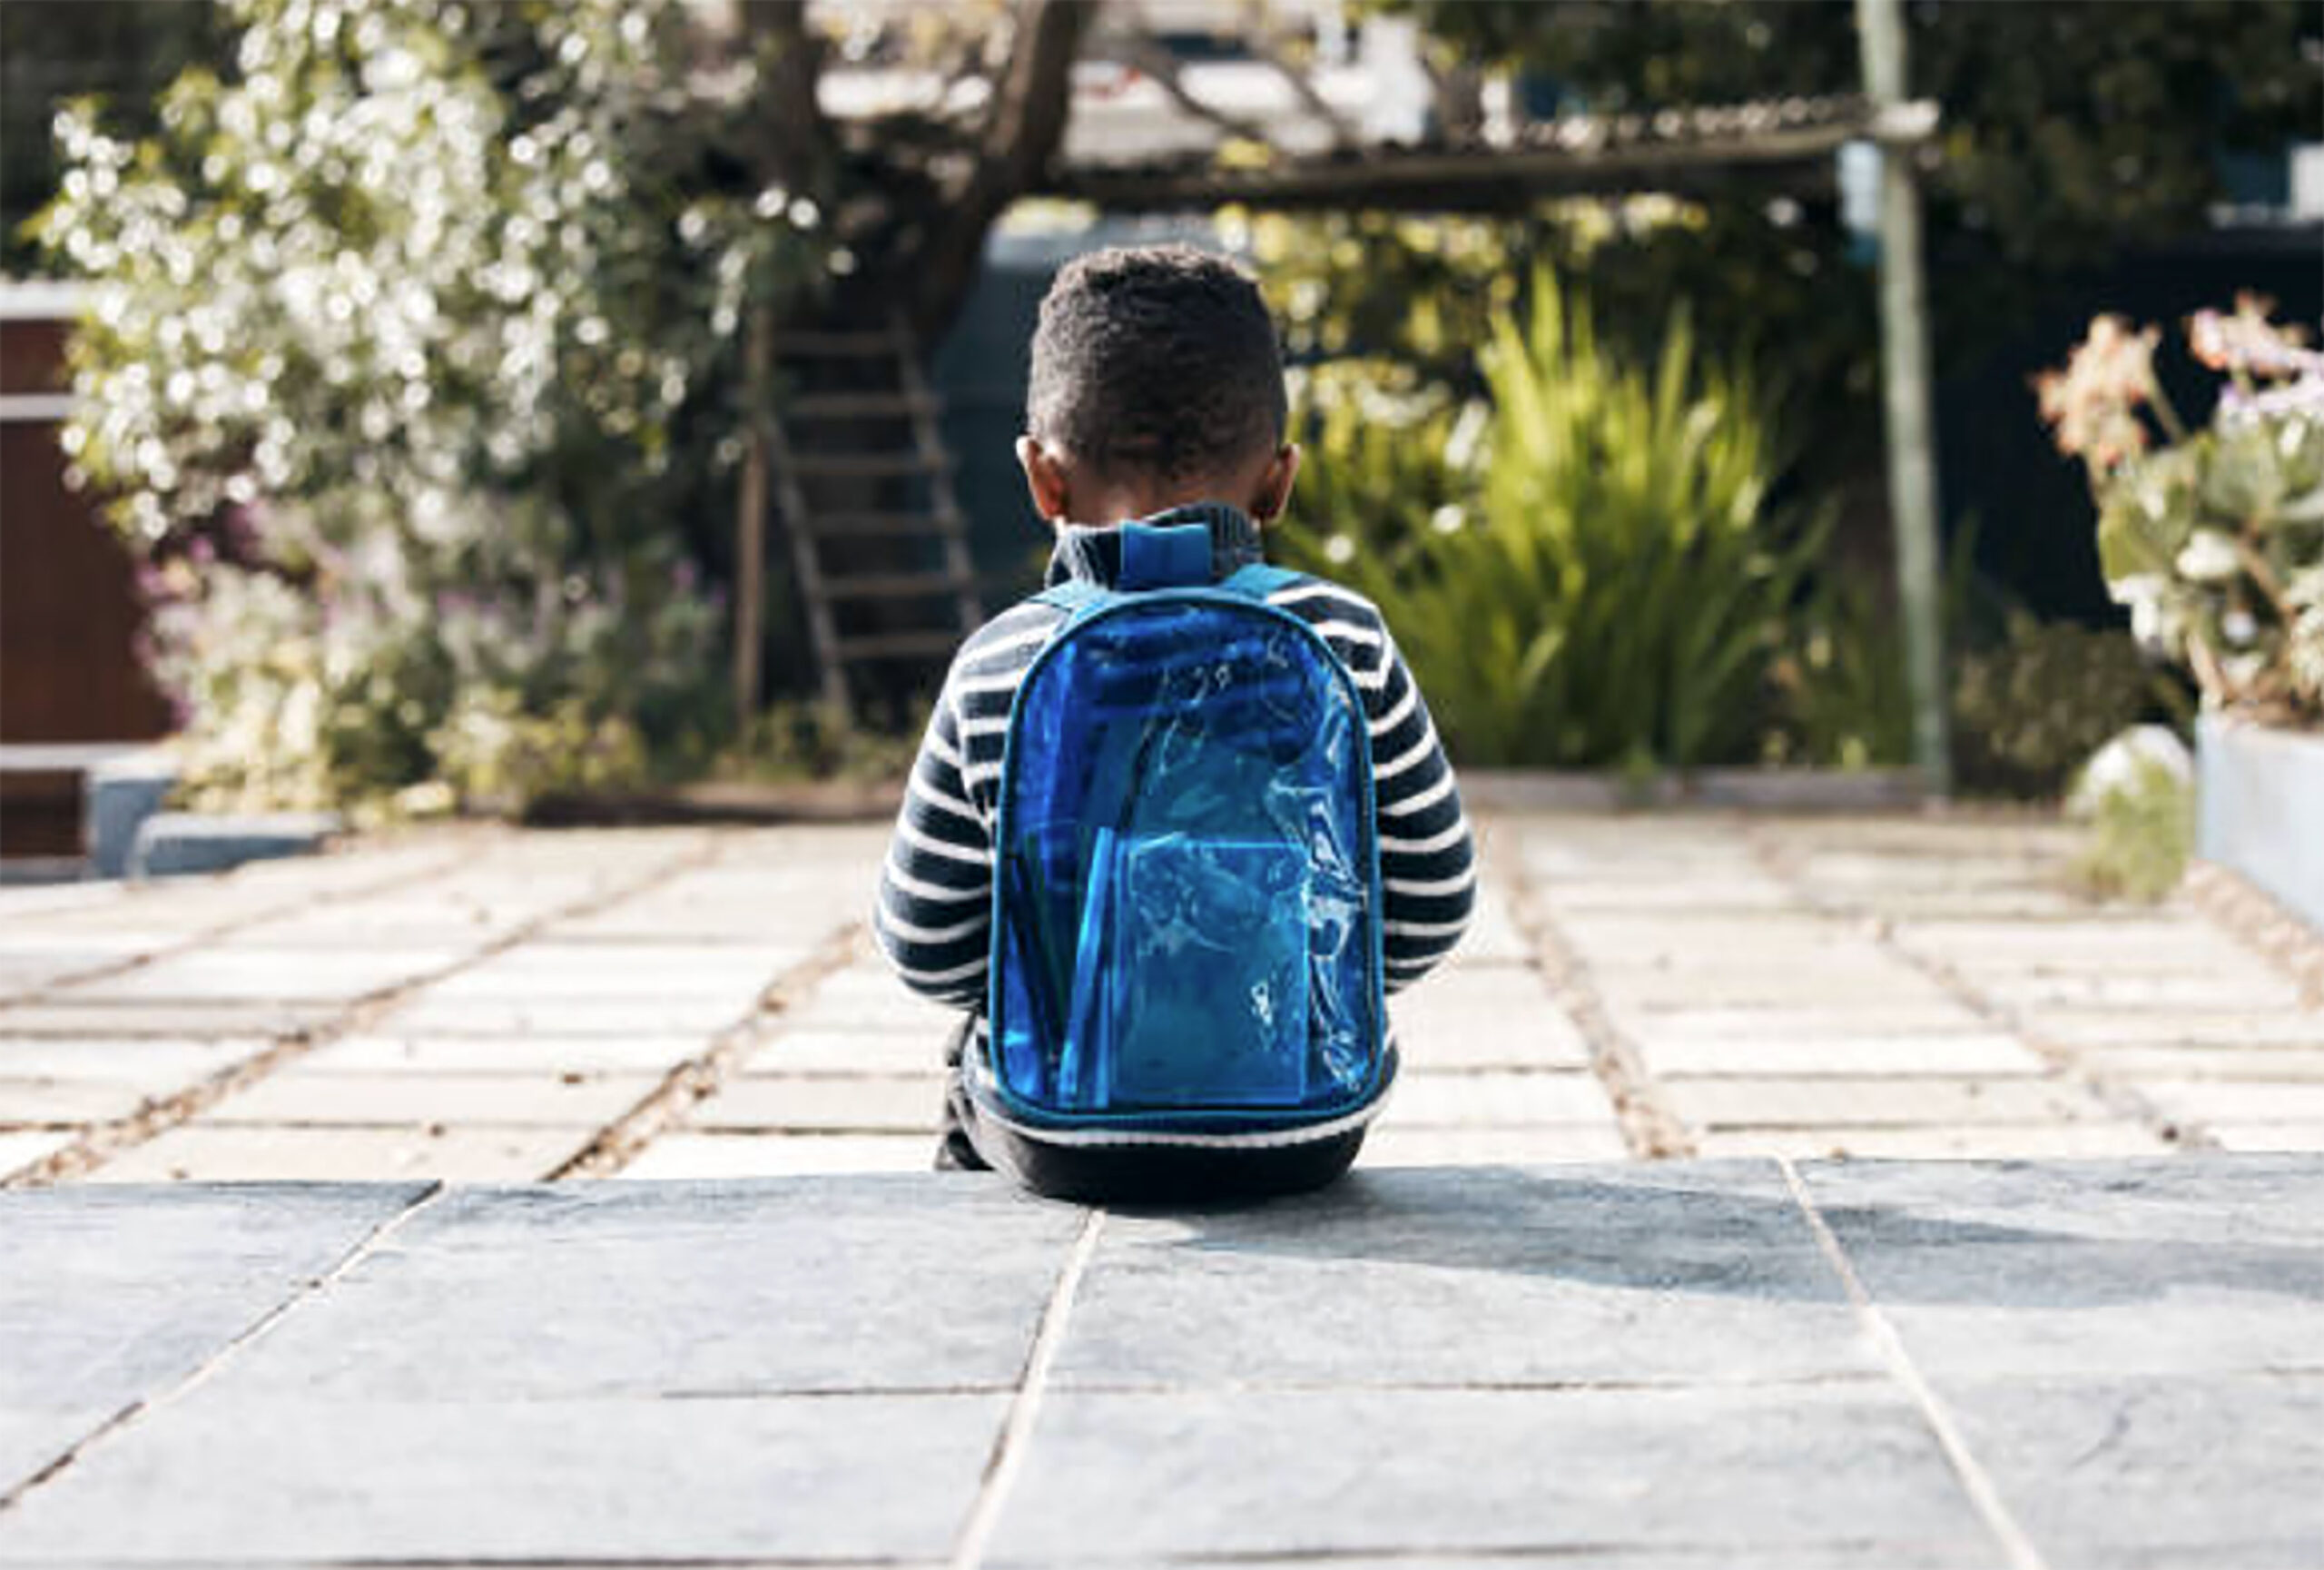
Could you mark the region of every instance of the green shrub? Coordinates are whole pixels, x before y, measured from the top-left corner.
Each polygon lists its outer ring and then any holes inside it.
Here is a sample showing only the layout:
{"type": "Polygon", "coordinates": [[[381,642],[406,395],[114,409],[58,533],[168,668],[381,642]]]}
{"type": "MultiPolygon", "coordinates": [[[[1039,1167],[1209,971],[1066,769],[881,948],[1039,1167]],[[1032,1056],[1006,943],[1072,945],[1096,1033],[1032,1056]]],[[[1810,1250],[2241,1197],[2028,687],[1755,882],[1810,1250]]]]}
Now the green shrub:
{"type": "Polygon", "coordinates": [[[1420,678],[1448,742],[1470,762],[1512,765],[1681,768],[1753,756],[1765,719],[1766,680],[1786,617],[1821,532],[1769,507],[1767,491],[1780,462],[1776,438],[1748,378],[1702,361],[1683,311],[1672,315],[1652,370],[1629,367],[1601,350],[1589,311],[1544,273],[1536,277],[1525,319],[1498,311],[1480,365],[1490,406],[1473,413],[1423,389],[1374,390],[1395,418],[1325,408],[1317,425],[1313,488],[1299,500],[1304,555],[1377,600],[1420,678]]]}
{"type": "Polygon", "coordinates": [[[2043,621],[2021,611],[2009,616],[2004,637],[1992,647],[1965,651],[1956,657],[1953,703],[1954,753],[1957,778],[1965,791],[2053,798],[2101,745],[2164,705],[2167,687],[2142,657],[2132,638],[2122,630],[2043,621]]]}
{"type": "Polygon", "coordinates": [[[2193,855],[2196,832],[2196,801],[2193,783],[2185,768],[2132,750],[2120,749],[2120,778],[2103,782],[2103,788],[2083,787],[2089,823],[2089,838],[2072,867],[2075,882],[2094,897],[2150,903],[2161,901],[2177,886],[2193,855]]]}

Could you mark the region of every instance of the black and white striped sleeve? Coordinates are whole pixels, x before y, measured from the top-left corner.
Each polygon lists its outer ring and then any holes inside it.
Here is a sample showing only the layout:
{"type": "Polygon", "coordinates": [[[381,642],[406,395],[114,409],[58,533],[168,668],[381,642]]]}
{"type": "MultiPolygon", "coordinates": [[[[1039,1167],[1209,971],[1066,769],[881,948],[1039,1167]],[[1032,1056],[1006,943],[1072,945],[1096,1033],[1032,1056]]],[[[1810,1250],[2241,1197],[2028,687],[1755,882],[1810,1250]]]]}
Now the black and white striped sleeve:
{"type": "Polygon", "coordinates": [[[1472,843],[1454,776],[1417,683],[1384,628],[1378,665],[1364,686],[1368,704],[1384,897],[1384,952],[1386,985],[1392,992],[1419,978],[1450,953],[1468,924],[1473,905],[1476,873],[1472,843]]]}
{"type": "Polygon", "coordinates": [[[873,929],[880,947],[906,984],[928,998],[969,1009],[983,999],[988,965],[992,854],[989,826],[966,785],[963,745],[952,684],[949,683],[932,715],[915,763],[880,879],[873,929]]]}

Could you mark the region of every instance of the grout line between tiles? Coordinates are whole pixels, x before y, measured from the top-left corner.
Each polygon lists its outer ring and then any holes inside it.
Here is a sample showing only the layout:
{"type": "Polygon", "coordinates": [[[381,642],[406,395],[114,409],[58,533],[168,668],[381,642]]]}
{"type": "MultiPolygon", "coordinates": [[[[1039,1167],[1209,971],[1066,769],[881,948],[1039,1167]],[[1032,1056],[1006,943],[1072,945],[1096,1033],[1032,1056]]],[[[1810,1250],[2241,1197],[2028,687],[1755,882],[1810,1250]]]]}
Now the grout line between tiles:
{"type": "Polygon", "coordinates": [[[19,1506],[26,1496],[70,1469],[96,1446],[198,1389],[248,1348],[262,1338],[301,1305],[315,1298],[375,1253],[409,1220],[437,1202],[447,1191],[443,1184],[430,1180],[409,1202],[374,1226],[327,1270],[295,1286],[291,1292],[208,1356],[202,1363],[160,1394],[131,1402],[21,1484],[0,1494],[0,1516],[19,1506]]]}
{"type": "MultiPolygon", "coordinates": [[[[785,1016],[808,1001],[830,976],[846,968],[862,947],[862,923],[850,921],[767,983],[743,1018],[714,1034],[707,1047],[667,1070],[655,1085],[626,1111],[598,1130],[586,1144],[547,1174],[550,1181],[616,1177],[664,1135],[675,1131],[709,1131],[690,1122],[691,1111],[716,1094],[730,1080],[742,1076],[755,1052],[787,1028],[785,1016]]],[[[818,1130],[816,1135],[867,1132],[871,1130],[818,1130]]],[[[875,1131],[908,1136],[924,1131],[891,1129],[875,1131]]],[[[932,1073],[895,1077],[934,1080],[932,1073]]],[[[786,1129],[776,1138],[800,1133],[786,1129]]]]}
{"type": "Polygon", "coordinates": [[[425,989],[530,942],[561,922],[606,909],[717,860],[725,848],[715,836],[704,836],[694,849],[660,863],[608,891],[594,891],[531,919],[434,971],[400,981],[349,1002],[321,1023],[278,1034],[268,1046],[169,1096],[158,1098],[126,1117],[85,1126],[71,1144],[0,1180],[0,1188],[41,1187],[82,1177],[119,1155],[191,1121],[222,1101],[335,1040],[362,1032],[425,989]]]}
{"type": "MultiPolygon", "coordinates": [[[[1696,1154],[1694,1135],[1669,1102],[1661,1086],[1628,1035],[1614,1022],[1594,973],[1557,920],[1521,854],[1509,885],[1511,917],[1533,953],[1538,968],[1550,985],[1555,1004],[1572,1022],[1589,1052],[1589,1072],[1610,1102],[1615,1126],[1632,1156],[1655,1160],[1696,1154]]],[[[1480,864],[1501,834],[1499,825],[1482,816],[1475,822],[1480,864]]]]}
{"type": "Polygon", "coordinates": [[[1892,1322],[1876,1303],[1838,1239],[1809,1196],[1794,1163],[1788,1158],[1773,1157],[1793,1198],[1831,1267],[1838,1276],[1876,1356],[1909,1397],[1936,1441],[1974,1510],[1996,1539],[2011,1570],[2048,1570],[2047,1564],[2014,1517],[1993,1479],[1969,1447],[1950,1411],[1912,1360],[1892,1322]]]}
{"type": "Polygon", "coordinates": [[[950,1570],[980,1570],[990,1537],[1023,1465],[1052,1368],[1066,1336],[1071,1310],[1102,1230],[1106,1211],[1095,1207],[1088,1211],[1058,1279],[1029,1348],[1025,1371],[990,1455],[980,1491],[949,1561],[950,1570]]]}

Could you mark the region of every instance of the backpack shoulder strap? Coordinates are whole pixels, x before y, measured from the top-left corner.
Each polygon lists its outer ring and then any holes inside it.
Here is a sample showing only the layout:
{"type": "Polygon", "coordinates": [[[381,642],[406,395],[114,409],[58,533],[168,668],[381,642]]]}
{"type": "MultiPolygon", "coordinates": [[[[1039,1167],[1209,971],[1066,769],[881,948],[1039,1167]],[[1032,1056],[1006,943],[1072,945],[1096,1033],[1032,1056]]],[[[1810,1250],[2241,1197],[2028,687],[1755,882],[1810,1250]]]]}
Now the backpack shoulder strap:
{"type": "Polygon", "coordinates": [[[1262,562],[1254,562],[1242,567],[1223,580],[1220,587],[1263,602],[1272,594],[1301,581],[1302,575],[1283,568],[1262,562]]]}
{"type": "Polygon", "coordinates": [[[1108,591],[1097,585],[1082,579],[1068,579],[1043,589],[1032,597],[1034,602],[1053,607],[1066,612],[1069,617],[1106,598],[1108,591]]]}

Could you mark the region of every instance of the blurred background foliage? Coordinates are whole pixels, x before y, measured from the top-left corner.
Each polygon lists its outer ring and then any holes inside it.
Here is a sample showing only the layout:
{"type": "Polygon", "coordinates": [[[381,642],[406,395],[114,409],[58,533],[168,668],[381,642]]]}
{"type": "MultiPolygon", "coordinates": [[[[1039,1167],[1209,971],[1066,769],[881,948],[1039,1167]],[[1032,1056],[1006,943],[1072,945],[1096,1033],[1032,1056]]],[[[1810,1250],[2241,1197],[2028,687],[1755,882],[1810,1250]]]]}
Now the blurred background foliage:
{"type": "MultiPolygon", "coordinates": [[[[802,153],[774,89],[704,94],[700,81],[770,82],[784,41],[729,37],[706,59],[699,14],[668,0],[358,5],[350,0],[238,0],[224,5],[0,5],[0,182],[10,268],[44,265],[130,285],[79,351],[93,409],[71,439],[151,568],[155,667],[187,710],[209,782],[222,799],[348,800],[436,780],[491,801],[699,772],[730,739],[715,696],[739,430],[754,400],[735,350],[741,313],[822,300],[833,281],[919,278],[959,127],[910,122],[802,153]],[[51,151],[43,61],[104,59],[112,105],[72,116],[51,151]],[[56,192],[44,261],[15,222],[56,192]]],[[[1500,219],[1377,212],[1219,214],[1218,235],[1258,262],[1295,354],[1309,461],[1286,541],[1302,560],[1378,595],[1468,760],[1640,767],[1764,761],[1860,766],[1903,760],[1906,708],[1888,581],[1872,270],[1827,182],[1547,203],[1500,219]]],[[[2324,10],[2286,0],[1909,5],[1915,89],[1942,102],[1943,133],[1924,155],[1937,376],[1972,401],[1940,412],[1956,468],[2031,418],[2015,345],[2133,250],[2201,234],[2242,165],[2324,122],[2324,10]]],[[[2054,792],[2094,736],[2183,705],[2106,616],[2078,482],[2011,497],[1953,538],[1950,604],[1962,778],[1974,789],[2054,792]]],[[[1858,63],[1847,0],[1381,0],[1420,22],[1437,70],[1509,67],[1526,111],[1541,116],[1854,91],[1858,63]]],[[[743,737],[774,772],[863,765],[832,715],[784,716],[743,737]]],[[[900,61],[992,72],[994,5],[915,32],[900,61]]]]}
{"type": "Polygon", "coordinates": [[[714,553],[743,396],[734,348],[743,306],[799,297],[827,271],[815,202],[775,187],[724,191],[696,176],[720,112],[670,87],[691,65],[681,8],[625,3],[367,5],[351,0],[235,0],[231,65],[191,65],[162,93],[150,133],[133,141],[77,105],[58,115],[59,192],[30,231],[64,269],[104,284],[70,351],[80,406],[61,439],[145,567],[151,667],[184,716],[188,795],[208,805],[362,805],[437,780],[474,803],[518,806],[544,794],[625,787],[701,766],[719,736],[719,607],[696,562],[714,553]]]}
{"type": "MultiPolygon", "coordinates": [[[[1374,366],[1401,400],[1456,403],[1488,392],[1480,356],[1496,312],[1524,310],[1527,269],[1544,262],[1586,289],[1595,329],[1611,357],[1647,366],[1664,354],[1672,301],[1684,301],[1694,335],[1748,376],[1754,419],[1793,438],[1772,446],[1765,493],[1776,510],[1828,512],[1834,528],[1787,600],[1770,606],[1742,721],[1710,732],[1717,745],[1673,752],[1652,708],[1634,706],[1631,736],[1585,752],[1597,764],[1775,761],[1853,766],[1903,762],[1910,737],[1887,552],[1872,267],[1842,222],[1837,193],[1776,196],[1739,186],[1735,195],[1555,202],[1512,219],[1227,212],[1223,232],[1257,258],[1295,355],[1374,366]]],[[[2246,153],[2263,155],[2324,123],[2324,11],[2300,5],[2139,0],[2100,5],[2034,0],[2011,5],[1909,5],[1914,89],[1941,103],[1944,130],[1921,158],[1929,217],[1932,331],[1939,379],[1965,381],[2056,298],[2126,252],[2201,232],[2246,153]]],[[[2141,718],[2186,718],[2184,681],[2148,666],[2103,603],[2088,528],[2056,529],[2031,497],[1978,530],[1953,529],[1947,590],[1958,777],[1968,791],[2054,795],[2096,744],[2141,718]]],[[[1489,62],[1518,68],[1534,113],[1607,112],[1856,91],[1860,76],[1851,6],[1842,3],[1668,0],[1541,5],[1507,0],[1424,0],[1389,6],[1423,22],[1441,69],[1489,62]]],[[[1446,503],[1443,480],[1411,449],[1451,433],[1449,417],[1420,421],[1392,457],[1370,453],[1347,419],[1311,407],[1304,517],[1368,552],[1396,525],[1416,538],[1446,503]],[[1370,498],[1370,521],[1346,529],[1353,490],[1370,498]],[[1408,506],[1380,501],[1399,474],[1413,484],[1408,506]]],[[[1654,604],[1650,577],[1601,574],[1602,593],[1642,609],[1654,604]]],[[[1539,738],[1482,745],[1481,758],[1533,762],[1561,750],[1539,738]]],[[[1645,637],[1675,648],[1688,624],[1676,617],[1645,637]]],[[[2030,432],[2033,400],[2021,383],[2014,395],[2030,432]]]]}

